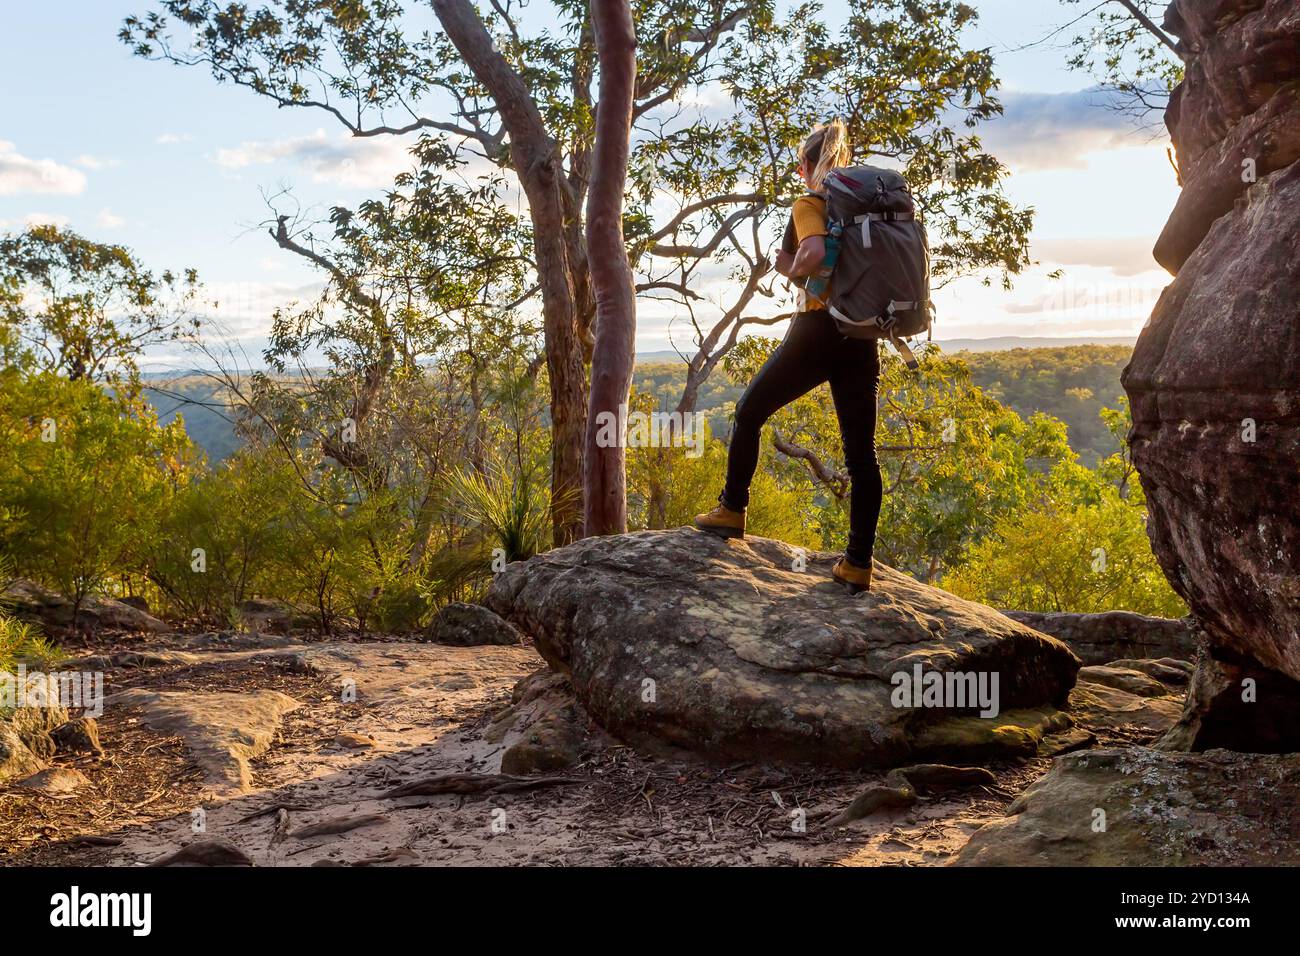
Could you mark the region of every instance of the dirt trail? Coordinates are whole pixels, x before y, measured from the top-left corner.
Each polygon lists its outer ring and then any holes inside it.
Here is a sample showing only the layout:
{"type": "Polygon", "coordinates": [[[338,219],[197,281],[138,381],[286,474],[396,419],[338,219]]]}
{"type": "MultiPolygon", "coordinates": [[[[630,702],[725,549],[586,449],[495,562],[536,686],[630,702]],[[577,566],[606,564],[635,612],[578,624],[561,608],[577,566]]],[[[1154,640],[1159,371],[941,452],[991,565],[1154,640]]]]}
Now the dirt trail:
{"type": "Polygon", "coordinates": [[[260,865],[749,864],[940,865],[1051,764],[1046,758],[993,769],[997,785],[919,801],[907,810],[885,811],[838,828],[825,825],[867,785],[881,783],[881,774],[753,766],[715,767],[688,761],[646,758],[614,743],[588,756],[554,785],[495,795],[387,795],[398,786],[441,774],[499,774],[502,755],[528,728],[492,722],[510,703],[512,687],[543,663],[529,647],[456,647],[396,642],[301,644],[250,636],[175,636],[141,645],[106,648],[94,662],[105,667],[109,698],[99,729],[105,756],[58,757],[91,781],[73,794],[47,794],[16,787],[0,792],[0,864],[144,865],[204,841],[221,841],[260,865]]]}

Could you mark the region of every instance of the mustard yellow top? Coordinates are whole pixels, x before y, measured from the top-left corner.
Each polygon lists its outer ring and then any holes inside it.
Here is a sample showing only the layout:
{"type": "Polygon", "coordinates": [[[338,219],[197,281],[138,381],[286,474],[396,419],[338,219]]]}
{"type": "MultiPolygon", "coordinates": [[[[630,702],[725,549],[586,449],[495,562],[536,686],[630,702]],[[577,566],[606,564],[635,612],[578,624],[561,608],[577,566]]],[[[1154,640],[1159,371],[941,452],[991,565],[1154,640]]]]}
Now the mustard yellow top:
{"type": "MultiPolygon", "coordinates": [[[[792,217],[797,245],[810,236],[827,236],[826,223],[826,201],[820,197],[812,195],[805,195],[796,200],[792,209],[792,217]]],[[[802,311],[825,308],[824,302],[800,289],[798,296],[798,309],[802,311]]],[[[830,284],[827,288],[827,299],[830,294],[830,284]]]]}
{"type": "Polygon", "coordinates": [[[811,236],[826,235],[826,201],[820,197],[812,195],[805,195],[796,200],[792,210],[797,240],[801,242],[811,236]]]}

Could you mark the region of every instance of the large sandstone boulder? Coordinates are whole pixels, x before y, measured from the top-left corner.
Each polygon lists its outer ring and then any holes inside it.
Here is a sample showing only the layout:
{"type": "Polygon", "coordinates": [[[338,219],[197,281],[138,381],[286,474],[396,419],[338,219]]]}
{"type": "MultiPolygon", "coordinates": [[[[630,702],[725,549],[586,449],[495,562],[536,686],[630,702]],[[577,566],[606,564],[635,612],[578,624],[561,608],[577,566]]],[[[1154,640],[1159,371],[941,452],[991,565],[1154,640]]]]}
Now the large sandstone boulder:
{"type": "Polygon", "coordinates": [[[0,786],[44,770],[57,748],[52,732],[68,720],[69,710],[59,705],[41,707],[21,707],[8,710],[0,708],[0,786]]]}
{"type": "Polygon", "coordinates": [[[889,765],[932,754],[952,760],[1032,753],[1037,742],[1070,722],[1054,708],[1065,704],[1080,662],[1063,644],[979,604],[966,601],[877,564],[872,592],[852,598],[829,578],[833,554],[808,554],[781,542],[754,537],[728,542],[688,528],[593,538],[509,566],[494,579],[487,604],[533,637],[538,652],[569,679],[580,702],[604,728],[640,748],[683,748],[715,759],[788,760],[845,765],[889,765]],[[997,716],[982,718],[978,706],[894,706],[894,680],[930,672],[997,679],[997,716]]]}
{"type": "Polygon", "coordinates": [[[1214,750],[1202,754],[1168,753],[1140,748],[1083,751],[1058,758],[1049,772],[1012,803],[1005,818],[982,826],[953,860],[953,865],[1062,866],[1169,866],[1296,865],[1300,860],[1300,755],[1253,755],[1214,750]]]}
{"type": "MultiPolygon", "coordinates": [[[[1300,681],[1300,351],[1300,107],[1300,6],[1289,0],[1176,0],[1165,21],[1188,54],[1185,77],[1166,114],[1185,188],[1155,254],[1176,273],[1142,331],[1123,381],[1133,408],[1132,455],[1149,503],[1149,535],[1161,566],[1209,635],[1210,657],[1261,666],[1300,681]]],[[[1248,735],[1218,744],[1253,749],[1248,735]]]]}
{"type": "Polygon", "coordinates": [[[1207,234],[1215,220],[1231,211],[1235,202],[1259,179],[1300,159],[1300,101],[1296,100],[1300,68],[1296,39],[1300,36],[1300,8],[1291,0],[1176,0],[1167,10],[1164,28],[1179,39],[1178,45],[1185,62],[1185,79],[1173,91],[1165,118],[1176,153],[1183,190],[1154,250],[1155,259],[1172,272],[1177,272],[1207,234]]]}

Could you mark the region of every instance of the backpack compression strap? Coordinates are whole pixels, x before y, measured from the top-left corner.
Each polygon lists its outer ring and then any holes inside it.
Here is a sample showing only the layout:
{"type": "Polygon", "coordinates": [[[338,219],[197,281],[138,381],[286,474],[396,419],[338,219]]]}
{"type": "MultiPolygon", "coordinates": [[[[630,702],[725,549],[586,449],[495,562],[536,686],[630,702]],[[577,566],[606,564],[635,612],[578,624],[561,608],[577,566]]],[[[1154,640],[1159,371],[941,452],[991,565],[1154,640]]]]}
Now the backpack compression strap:
{"type": "Polygon", "coordinates": [[[891,334],[889,337],[890,342],[899,353],[908,369],[916,372],[919,368],[919,363],[914,354],[906,342],[891,334]]]}
{"type": "Polygon", "coordinates": [[[883,213],[869,213],[855,216],[853,220],[855,224],[861,223],[862,240],[864,248],[870,248],[872,244],[870,233],[870,223],[874,221],[909,221],[914,219],[914,215],[910,213],[885,212],[883,213]]]}

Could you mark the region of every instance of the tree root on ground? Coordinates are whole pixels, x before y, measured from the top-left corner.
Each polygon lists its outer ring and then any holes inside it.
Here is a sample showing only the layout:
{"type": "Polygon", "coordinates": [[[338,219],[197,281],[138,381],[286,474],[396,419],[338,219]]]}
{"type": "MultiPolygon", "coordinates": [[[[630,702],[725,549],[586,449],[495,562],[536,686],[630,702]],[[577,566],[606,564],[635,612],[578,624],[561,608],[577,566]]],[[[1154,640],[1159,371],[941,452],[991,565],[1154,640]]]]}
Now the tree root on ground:
{"type": "Polygon", "coordinates": [[[150,863],[149,867],[164,867],[182,865],[209,866],[253,866],[254,862],[248,855],[233,845],[219,840],[207,840],[192,843],[175,852],[150,863]]]}
{"type": "Polygon", "coordinates": [[[916,801],[918,794],[936,793],[976,786],[988,786],[996,784],[994,775],[983,767],[960,767],[937,764],[919,764],[892,770],[886,775],[886,785],[869,787],[861,793],[842,811],[825,823],[831,827],[839,826],[886,809],[902,809],[912,806],[916,801]]]}
{"type": "Polygon", "coordinates": [[[581,778],[559,776],[537,777],[524,777],[501,774],[454,773],[438,775],[402,785],[387,792],[382,796],[389,798],[412,796],[449,794],[466,795],[488,795],[529,790],[542,787],[578,784],[588,782],[581,778]]]}

